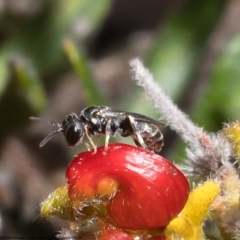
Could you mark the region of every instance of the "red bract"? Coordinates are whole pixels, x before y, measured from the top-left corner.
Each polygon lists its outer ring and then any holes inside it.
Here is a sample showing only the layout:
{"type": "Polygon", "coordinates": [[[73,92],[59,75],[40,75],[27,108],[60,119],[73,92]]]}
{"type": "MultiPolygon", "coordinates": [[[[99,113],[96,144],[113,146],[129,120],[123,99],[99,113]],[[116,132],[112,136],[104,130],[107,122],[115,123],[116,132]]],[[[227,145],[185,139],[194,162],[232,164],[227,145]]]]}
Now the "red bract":
{"type": "Polygon", "coordinates": [[[133,238],[132,238],[126,233],[120,230],[116,229],[109,229],[111,230],[106,230],[101,233],[98,237],[98,240],[133,240],[133,238]]]}
{"type": "Polygon", "coordinates": [[[172,163],[162,157],[144,149],[124,144],[115,143],[110,145],[105,155],[101,146],[94,155],[92,151],[80,153],[70,164],[66,174],[69,187],[69,196],[75,211],[88,217],[98,215],[120,228],[137,230],[144,229],[154,229],[166,226],[183,208],[187,200],[189,192],[189,183],[180,170],[172,163]]]}
{"type": "Polygon", "coordinates": [[[145,237],[144,234],[145,233],[133,233],[133,232],[128,234],[120,229],[104,229],[99,235],[97,239],[100,240],[130,240],[139,239],[156,240],[171,240],[165,237],[166,236],[161,235],[150,237],[149,236],[146,231],[145,237]]]}

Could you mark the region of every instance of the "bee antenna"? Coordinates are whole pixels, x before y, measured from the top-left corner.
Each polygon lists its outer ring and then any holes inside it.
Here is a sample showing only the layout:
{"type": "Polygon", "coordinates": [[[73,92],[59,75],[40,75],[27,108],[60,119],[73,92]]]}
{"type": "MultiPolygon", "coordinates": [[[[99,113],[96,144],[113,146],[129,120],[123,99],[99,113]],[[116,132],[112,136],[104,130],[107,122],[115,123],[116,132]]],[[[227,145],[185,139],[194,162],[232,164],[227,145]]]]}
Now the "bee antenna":
{"type": "Polygon", "coordinates": [[[52,132],[47,136],[40,142],[39,147],[43,147],[52,137],[62,131],[64,130],[61,128],[58,129],[52,132]]]}
{"type": "Polygon", "coordinates": [[[40,142],[39,146],[42,147],[55,135],[58,134],[58,133],[63,131],[62,125],[59,123],[44,119],[36,117],[31,117],[29,118],[32,122],[33,121],[43,122],[49,125],[58,127],[58,129],[52,132],[40,142]]]}
{"type": "Polygon", "coordinates": [[[61,124],[59,123],[44,119],[36,117],[29,117],[30,120],[33,121],[43,122],[49,125],[54,126],[58,126],[56,127],[61,128],[61,124]]]}

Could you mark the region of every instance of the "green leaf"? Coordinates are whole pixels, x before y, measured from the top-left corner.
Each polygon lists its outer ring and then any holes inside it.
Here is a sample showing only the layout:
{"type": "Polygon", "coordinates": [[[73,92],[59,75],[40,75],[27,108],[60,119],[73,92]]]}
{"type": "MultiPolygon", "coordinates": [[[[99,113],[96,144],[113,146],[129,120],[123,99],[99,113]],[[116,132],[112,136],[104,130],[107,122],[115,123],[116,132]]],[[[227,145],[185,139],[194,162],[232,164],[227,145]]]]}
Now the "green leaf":
{"type": "Polygon", "coordinates": [[[64,48],[67,56],[73,67],[77,75],[81,85],[82,85],[84,89],[83,94],[85,95],[85,99],[87,103],[87,105],[100,105],[104,102],[103,98],[100,93],[91,73],[91,71],[88,66],[86,58],[80,53],[82,52],[78,50],[73,41],[69,40],[66,40],[64,44],[64,48]]]}
{"type": "Polygon", "coordinates": [[[21,95],[25,98],[33,112],[39,112],[43,110],[43,109],[46,105],[46,98],[44,89],[41,81],[38,77],[36,73],[27,63],[23,61],[18,61],[14,66],[14,67],[18,81],[19,89],[21,91],[21,95]]]}
{"type": "Polygon", "coordinates": [[[239,65],[240,59],[240,34],[238,33],[228,44],[224,50],[216,63],[209,81],[208,90],[206,94],[199,100],[192,114],[194,119],[200,124],[204,124],[206,128],[210,131],[215,131],[221,129],[223,122],[235,121],[236,119],[240,119],[239,105],[240,99],[239,89],[240,85],[240,69],[239,65]]]}
{"type": "Polygon", "coordinates": [[[73,30],[76,22],[84,21],[89,27],[89,31],[85,39],[99,26],[106,13],[111,5],[112,1],[108,0],[100,0],[96,1],[90,0],[73,0],[69,1],[63,0],[46,1],[41,14],[25,24],[22,25],[20,31],[16,31],[14,38],[9,39],[2,47],[2,50],[6,49],[9,55],[16,52],[21,54],[32,60],[37,68],[40,74],[50,71],[59,70],[59,66],[63,66],[65,60],[63,51],[62,50],[62,43],[65,38],[74,35],[73,30]]]}
{"type": "Polygon", "coordinates": [[[180,12],[175,15],[160,33],[155,45],[151,51],[147,59],[147,65],[157,81],[161,84],[162,88],[175,100],[179,99],[190,79],[192,74],[195,70],[199,59],[199,55],[209,36],[221,12],[223,5],[223,1],[216,0],[204,2],[200,0],[190,1],[180,12]]]}
{"type": "Polygon", "coordinates": [[[1,97],[5,90],[8,82],[9,72],[8,66],[7,65],[6,58],[5,54],[0,54],[0,99],[1,101],[1,97]]]}

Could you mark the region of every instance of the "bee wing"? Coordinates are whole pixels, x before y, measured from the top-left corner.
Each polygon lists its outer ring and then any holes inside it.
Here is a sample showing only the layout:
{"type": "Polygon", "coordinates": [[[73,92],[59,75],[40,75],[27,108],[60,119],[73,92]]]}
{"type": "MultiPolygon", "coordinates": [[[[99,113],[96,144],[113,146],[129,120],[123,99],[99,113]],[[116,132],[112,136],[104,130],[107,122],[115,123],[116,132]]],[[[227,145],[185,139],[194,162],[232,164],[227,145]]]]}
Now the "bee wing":
{"type": "Polygon", "coordinates": [[[166,125],[166,123],[153,119],[144,115],[143,115],[136,113],[126,112],[126,115],[129,115],[134,117],[136,121],[143,122],[151,123],[156,125],[160,127],[165,127],[166,125]]]}
{"type": "Polygon", "coordinates": [[[118,110],[111,109],[111,112],[107,113],[108,117],[110,117],[116,119],[122,120],[126,119],[127,116],[133,116],[136,121],[150,123],[154,124],[160,127],[163,127],[167,125],[165,123],[151,118],[141,114],[129,112],[118,110]]]}

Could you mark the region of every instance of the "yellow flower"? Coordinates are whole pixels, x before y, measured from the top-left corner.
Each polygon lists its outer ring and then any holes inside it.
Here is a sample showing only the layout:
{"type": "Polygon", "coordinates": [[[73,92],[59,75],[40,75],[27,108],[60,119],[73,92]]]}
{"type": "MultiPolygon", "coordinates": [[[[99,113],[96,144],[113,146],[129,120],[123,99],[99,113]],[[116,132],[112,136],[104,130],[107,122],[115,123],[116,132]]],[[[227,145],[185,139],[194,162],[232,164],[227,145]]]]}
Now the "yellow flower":
{"type": "Polygon", "coordinates": [[[240,160],[240,122],[238,121],[234,123],[227,124],[223,130],[224,135],[227,137],[228,141],[232,144],[233,148],[233,150],[239,162],[240,160]]]}
{"type": "Polygon", "coordinates": [[[220,188],[219,184],[213,181],[207,181],[202,185],[193,190],[190,194],[187,202],[184,208],[180,214],[174,219],[170,222],[165,231],[165,235],[172,240],[178,240],[182,239],[187,240],[199,240],[204,239],[204,234],[202,228],[202,223],[206,217],[208,213],[210,206],[214,200],[219,194],[220,188]]]}

